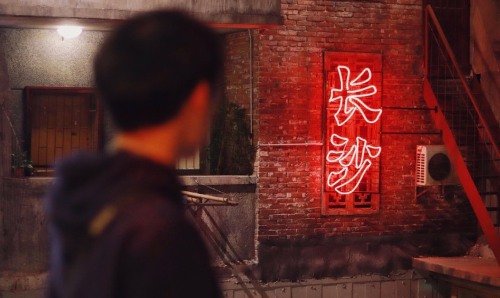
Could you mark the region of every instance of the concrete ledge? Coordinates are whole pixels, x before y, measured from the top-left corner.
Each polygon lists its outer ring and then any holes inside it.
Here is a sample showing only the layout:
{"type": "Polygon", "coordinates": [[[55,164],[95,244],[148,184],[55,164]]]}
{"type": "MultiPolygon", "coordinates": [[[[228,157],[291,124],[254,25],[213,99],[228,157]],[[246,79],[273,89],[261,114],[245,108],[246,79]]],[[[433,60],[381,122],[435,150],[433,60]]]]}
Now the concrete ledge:
{"type": "Polygon", "coordinates": [[[33,290],[44,289],[46,282],[48,274],[46,272],[42,273],[24,272],[8,272],[0,272],[0,291],[8,291],[12,292],[33,290]]]}
{"type": "Polygon", "coordinates": [[[399,297],[438,297],[433,294],[432,283],[412,270],[407,271],[402,271],[397,274],[388,276],[372,275],[363,275],[344,277],[342,278],[308,279],[295,282],[284,281],[269,283],[262,283],[257,281],[251,282],[244,278],[237,280],[229,281],[225,281],[221,283],[224,296],[233,298],[240,297],[264,297],[275,298],[284,297],[293,298],[316,297],[339,297],[343,298],[368,297],[380,297],[384,298],[399,297]]]}
{"type": "Polygon", "coordinates": [[[180,176],[181,181],[187,186],[206,185],[251,185],[257,183],[257,176],[249,176],[227,175],[215,175],[213,176],[180,176]]]}
{"type": "Polygon", "coordinates": [[[416,269],[423,270],[465,280],[482,284],[487,286],[500,287],[500,267],[495,259],[480,258],[464,256],[465,257],[436,257],[414,258],[413,261],[413,267],[416,269]]]}
{"type": "Polygon", "coordinates": [[[65,21],[94,28],[106,30],[116,24],[114,21],[124,20],[139,12],[153,9],[166,8],[182,9],[194,15],[204,21],[217,26],[236,28],[263,28],[282,24],[283,20],[280,13],[280,0],[252,0],[250,5],[246,0],[239,0],[227,1],[223,0],[203,1],[168,0],[152,1],[147,0],[125,1],[114,0],[106,1],[84,0],[70,0],[66,1],[56,0],[30,0],[28,1],[9,1],[12,3],[0,4],[0,26],[6,26],[36,28],[54,27],[65,21]]]}
{"type": "MultiPolygon", "coordinates": [[[[184,185],[190,186],[195,185],[251,185],[257,183],[257,177],[252,175],[253,176],[237,175],[182,175],[178,177],[184,185]]],[[[45,187],[49,185],[53,182],[54,178],[52,177],[36,177],[14,178],[6,177],[2,179],[9,181],[12,181],[12,183],[41,187],[45,187]]]]}
{"type": "MultiPolygon", "coordinates": [[[[369,275],[358,276],[335,279],[330,278],[324,279],[310,279],[297,282],[280,282],[263,284],[259,281],[250,282],[247,278],[220,281],[220,285],[225,297],[267,297],[271,298],[286,297],[294,298],[313,297],[341,297],[345,298],[362,297],[433,297],[431,285],[421,276],[412,271],[403,271],[396,275],[389,276],[369,275]]],[[[0,296],[25,298],[30,297],[42,297],[44,290],[47,273],[16,273],[15,276],[9,273],[0,273],[0,296]],[[30,295],[26,295],[29,291],[30,295]]]]}

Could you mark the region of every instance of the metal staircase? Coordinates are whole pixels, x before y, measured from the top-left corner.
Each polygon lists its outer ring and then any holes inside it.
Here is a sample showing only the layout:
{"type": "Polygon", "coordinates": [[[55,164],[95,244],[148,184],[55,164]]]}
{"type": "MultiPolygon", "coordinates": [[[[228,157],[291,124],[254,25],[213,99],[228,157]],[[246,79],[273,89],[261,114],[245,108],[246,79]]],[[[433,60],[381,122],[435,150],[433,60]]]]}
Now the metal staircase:
{"type": "Polygon", "coordinates": [[[499,264],[500,264],[500,159],[500,133],[498,129],[498,123],[493,123],[485,115],[485,107],[474,94],[477,90],[471,91],[470,84],[463,75],[435,14],[431,6],[427,6],[425,13],[425,65],[426,75],[424,81],[424,99],[430,108],[438,108],[431,114],[438,129],[442,130],[442,137],[458,176],[477,218],[480,226],[499,264]]]}

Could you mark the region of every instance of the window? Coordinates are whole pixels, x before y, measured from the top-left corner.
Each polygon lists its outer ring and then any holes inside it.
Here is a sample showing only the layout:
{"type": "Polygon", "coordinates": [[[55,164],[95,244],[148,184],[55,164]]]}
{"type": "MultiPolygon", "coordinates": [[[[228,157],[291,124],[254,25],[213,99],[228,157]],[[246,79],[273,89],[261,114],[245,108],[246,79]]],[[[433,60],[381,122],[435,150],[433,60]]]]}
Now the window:
{"type": "Polygon", "coordinates": [[[178,161],[176,165],[176,169],[179,174],[182,175],[198,175],[203,173],[203,167],[202,163],[200,159],[200,152],[198,151],[192,156],[188,157],[184,157],[179,160],[178,161]]]}
{"type": "MultiPolygon", "coordinates": [[[[35,176],[52,176],[54,161],[74,151],[96,152],[102,148],[102,122],[106,128],[105,133],[108,139],[114,133],[114,129],[108,125],[107,120],[101,121],[101,109],[94,90],[90,88],[36,87],[26,87],[24,91],[25,123],[25,143],[24,150],[27,154],[27,159],[32,161],[35,176]]],[[[248,125],[246,125],[245,110],[237,105],[224,101],[219,110],[209,133],[211,141],[209,146],[201,149],[192,156],[179,160],[176,167],[180,175],[201,175],[205,174],[222,175],[248,175],[252,173],[255,156],[255,150],[251,143],[248,125]]]]}
{"type": "Polygon", "coordinates": [[[100,115],[100,110],[94,90],[90,88],[64,88],[42,87],[25,87],[25,148],[32,163],[37,176],[51,176],[53,172],[53,164],[59,158],[73,151],[80,150],[96,152],[101,145],[100,115]]]}
{"type": "Polygon", "coordinates": [[[177,164],[178,174],[191,175],[251,175],[253,172],[256,150],[252,143],[250,129],[245,109],[239,105],[224,98],[218,107],[210,126],[209,137],[210,143],[206,146],[200,149],[194,156],[181,159],[177,164]]]}
{"type": "Polygon", "coordinates": [[[326,52],[324,57],[325,85],[325,120],[324,139],[325,147],[323,159],[324,163],[322,205],[324,214],[370,214],[378,211],[380,195],[380,156],[382,148],[380,146],[380,121],[381,113],[382,59],[380,54],[326,52]]]}

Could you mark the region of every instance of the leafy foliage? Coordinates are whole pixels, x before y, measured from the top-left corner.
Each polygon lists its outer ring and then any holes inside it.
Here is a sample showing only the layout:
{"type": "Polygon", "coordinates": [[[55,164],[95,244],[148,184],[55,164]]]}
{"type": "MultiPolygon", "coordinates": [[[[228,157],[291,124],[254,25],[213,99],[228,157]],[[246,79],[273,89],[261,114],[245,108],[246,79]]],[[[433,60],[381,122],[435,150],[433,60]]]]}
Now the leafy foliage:
{"type": "Polygon", "coordinates": [[[255,159],[256,149],[252,142],[249,124],[246,115],[246,110],[237,104],[224,100],[217,113],[212,127],[211,136],[211,142],[208,153],[211,174],[222,175],[249,175],[253,173],[253,168],[255,159]]]}

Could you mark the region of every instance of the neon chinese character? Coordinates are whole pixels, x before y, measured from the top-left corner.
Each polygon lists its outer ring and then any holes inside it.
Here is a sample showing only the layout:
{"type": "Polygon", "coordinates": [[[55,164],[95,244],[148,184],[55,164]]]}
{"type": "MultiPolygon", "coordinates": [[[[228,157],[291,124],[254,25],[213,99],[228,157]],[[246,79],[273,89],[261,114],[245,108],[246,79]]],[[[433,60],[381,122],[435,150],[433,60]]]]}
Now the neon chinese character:
{"type": "Polygon", "coordinates": [[[337,192],[341,194],[348,194],[353,192],[359,185],[362,179],[372,164],[369,158],[375,158],[379,156],[381,152],[381,148],[380,147],[368,145],[366,140],[360,137],[356,137],[356,144],[351,145],[348,148],[349,139],[340,136],[336,134],[332,134],[330,141],[333,147],[333,150],[328,151],[326,158],[329,163],[338,163],[340,166],[340,170],[330,172],[328,176],[327,183],[329,187],[334,187],[337,192]],[[346,190],[341,190],[348,185],[351,186],[346,190]],[[348,173],[354,170],[354,173],[348,173]]]}
{"type": "Polygon", "coordinates": [[[373,95],[377,93],[377,88],[373,85],[366,85],[371,80],[372,76],[371,70],[369,68],[365,68],[357,77],[351,80],[351,72],[349,68],[345,66],[338,66],[337,69],[340,83],[331,89],[329,102],[338,104],[337,110],[334,116],[338,126],[341,126],[350,120],[356,111],[360,113],[366,122],[371,124],[377,122],[381,116],[382,110],[369,107],[362,99],[373,95]]]}

